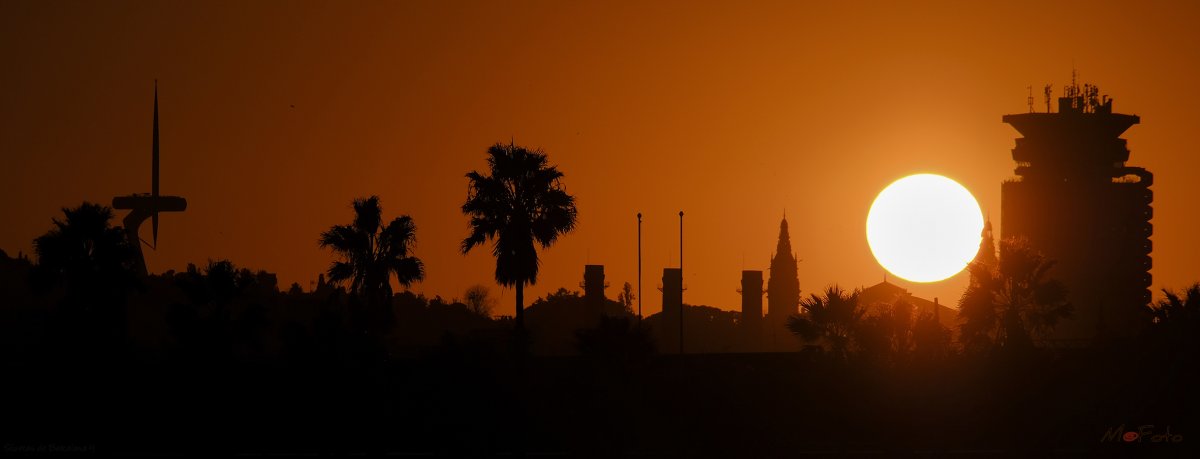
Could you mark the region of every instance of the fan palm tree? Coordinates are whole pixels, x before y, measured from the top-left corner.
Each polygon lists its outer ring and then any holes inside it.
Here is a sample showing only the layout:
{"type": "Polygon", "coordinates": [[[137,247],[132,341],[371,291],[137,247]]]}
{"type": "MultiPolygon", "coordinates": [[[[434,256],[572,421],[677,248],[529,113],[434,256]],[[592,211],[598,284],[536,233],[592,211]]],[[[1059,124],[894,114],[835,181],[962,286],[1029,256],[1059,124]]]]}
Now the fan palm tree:
{"type": "Polygon", "coordinates": [[[423,262],[412,255],[416,243],[415,226],[411,217],[403,215],[383,226],[381,205],[377,196],[353,200],[354,220],[351,225],[336,225],[321,234],[319,241],[320,247],[330,249],[342,259],[333,262],[328,270],[330,283],[341,284],[349,283],[350,291],[366,299],[368,303],[383,304],[392,297],[391,278],[394,274],[399,284],[406,287],[424,278],[423,262]]]}
{"type": "Polygon", "coordinates": [[[468,172],[469,185],[468,196],[461,209],[470,219],[471,234],[462,242],[461,249],[464,254],[487,241],[492,241],[492,252],[496,259],[495,279],[501,286],[516,286],[515,326],[519,331],[524,329],[523,287],[536,283],[539,266],[536,244],[546,249],[562,235],[575,229],[577,214],[574,197],[566,192],[560,181],[563,175],[555,166],[549,165],[546,154],[539,150],[530,150],[513,144],[505,145],[498,143],[488,149],[488,170],[486,175],[477,171],[468,172]]]}
{"type": "Polygon", "coordinates": [[[803,313],[788,318],[787,328],[798,336],[808,341],[821,340],[828,344],[834,356],[839,359],[843,359],[847,356],[866,310],[858,305],[858,290],[848,292],[835,285],[826,288],[823,296],[813,294],[799,302],[803,313]]]}
{"type": "Polygon", "coordinates": [[[1001,241],[999,261],[992,263],[974,262],[969,266],[971,281],[959,302],[959,316],[965,321],[961,327],[961,337],[966,348],[984,348],[988,347],[1011,348],[1032,345],[1032,338],[1050,331],[1060,319],[1071,316],[1072,306],[1066,301],[1066,289],[1059,281],[1048,278],[1048,273],[1055,263],[1030,247],[1024,239],[1007,238],[1001,241]]]}

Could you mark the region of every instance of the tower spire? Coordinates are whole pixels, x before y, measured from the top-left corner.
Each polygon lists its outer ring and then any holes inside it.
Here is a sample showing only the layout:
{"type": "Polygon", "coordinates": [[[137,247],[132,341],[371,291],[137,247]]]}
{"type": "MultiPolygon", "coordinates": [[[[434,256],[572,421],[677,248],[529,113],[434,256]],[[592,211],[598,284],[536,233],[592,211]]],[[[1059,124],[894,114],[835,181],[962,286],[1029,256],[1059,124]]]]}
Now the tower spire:
{"type": "Polygon", "coordinates": [[[112,208],[130,211],[123,220],[124,229],[130,245],[135,249],[137,265],[135,269],[142,276],[148,275],[142,246],[143,242],[156,249],[160,213],[165,212],[181,212],[186,210],[187,202],[184,198],[176,196],[163,196],[160,192],[159,168],[160,147],[157,81],[155,79],[153,100],[151,186],[150,193],[137,193],[130,195],[113,197],[112,208]],[[152,219],[153,242],[148,243],[139,237],[140,224],[152,219]]]}

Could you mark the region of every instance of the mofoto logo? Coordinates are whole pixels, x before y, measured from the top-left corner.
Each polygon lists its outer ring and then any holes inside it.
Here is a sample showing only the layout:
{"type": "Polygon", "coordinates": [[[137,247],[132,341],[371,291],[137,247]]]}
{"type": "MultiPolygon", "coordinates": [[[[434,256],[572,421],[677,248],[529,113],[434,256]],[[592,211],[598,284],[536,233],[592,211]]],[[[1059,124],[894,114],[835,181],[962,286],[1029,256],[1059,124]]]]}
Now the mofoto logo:
{"type": "Polygon", "coordinates": [[[1155,443],[1179,443],[1183,441],[1183,435],[1171,432],[1170,426],[1166,427],[1165,431],[1160,433],[1155,430],[1155,425],[1150,424],[1138,426],[1137,430],[1127,430],[1124,424],[1106,430],[1100,441],[1104,442],[1122,441],[1128,443],[1142,443],[1146,442],[1155,443]]]}

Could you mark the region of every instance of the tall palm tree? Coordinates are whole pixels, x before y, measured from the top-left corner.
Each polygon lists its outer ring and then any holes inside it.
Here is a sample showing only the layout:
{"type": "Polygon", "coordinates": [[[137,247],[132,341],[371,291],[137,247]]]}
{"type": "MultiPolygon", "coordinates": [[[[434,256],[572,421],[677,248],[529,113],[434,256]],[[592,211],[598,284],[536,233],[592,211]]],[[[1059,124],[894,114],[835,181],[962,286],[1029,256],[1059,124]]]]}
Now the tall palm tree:
{"type": "Polygon", "coordinates": [[[999,260],[993,263],[974,262],[969,266],[971,281],[959,302],[959,316],[965,321],[961,327],[961,338],[966,348],[985,348],[989,347],[1010,348],[1032,345],[1032,338],[1049,332],[1059,320],[1070,316],[1073,307],[1066,299],[1066,288],[1058,281],[1048,277],[1049,270],[1054,266],[1054,262],[1030,247],[1025,239],[1007,238],[1001,241],[999,260]]]}
{"type": "Polygon", "coordinates": [[[577,214],[574,197],[566,192],[560,181],[563,175],[555,166],[549,165],[546,154],[539,150],[532,150],[513,144],[505,145],[498,143],[488,149],[488,175],[473,170],[465,176],[469,179],[468,197],[461,210],[470,218],[471,234],[462,242],[461,249],[464,254],[487,241],[492,241],[492,251],[497,260],[495,278],[500,285],[516,287],[515,327],[523,331],[523,287],[536,283],[539,265],[536,243],[546,249],[562,235],[575,229],[577,214]]]}
{"type": "Polygon", "coordinates": [[[383,226],[381,205],[377,196],[353,200],[355,218],[351,225],[336,225],[321,234],[318,245],[323,248],[328,248],[341,257],[339,261],[334,261],[328,270],[330,283],[341,284],[349,282],[351,291],[363,297],[369,303],[384,304],[392,297],[391,276],[395,275],[399,284],[406,287],[424,278],[423,262],[411,254],[416,246],[415,226],[411,217],[403,215],[383,226]]]}
{"type": "Polygon", "coordinates": [[[835,285],[826,288],[823,296],[813,294],[800,301],[801,314],[788,317],[787,328],[798,336],[808,341],[820,340],[828,343],[835,357],[844,360],[853,344],[854,338],[862,321],[866,309],[859,306],[857,290],[848,292],[835,285]]]}

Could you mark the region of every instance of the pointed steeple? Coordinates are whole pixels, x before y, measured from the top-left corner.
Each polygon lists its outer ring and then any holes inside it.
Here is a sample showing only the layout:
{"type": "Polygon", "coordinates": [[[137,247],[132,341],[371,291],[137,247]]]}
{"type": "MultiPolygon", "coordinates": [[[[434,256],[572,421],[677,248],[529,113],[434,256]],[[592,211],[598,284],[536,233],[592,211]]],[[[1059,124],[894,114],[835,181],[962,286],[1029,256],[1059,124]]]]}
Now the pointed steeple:
{"type": "Polygon", "coordinates": [[[775,256],[785,255],[794,260],[794,253],[792,249],[788,227],[788,223],[786,219],[786,213],[781,221],[775,256]]]}

